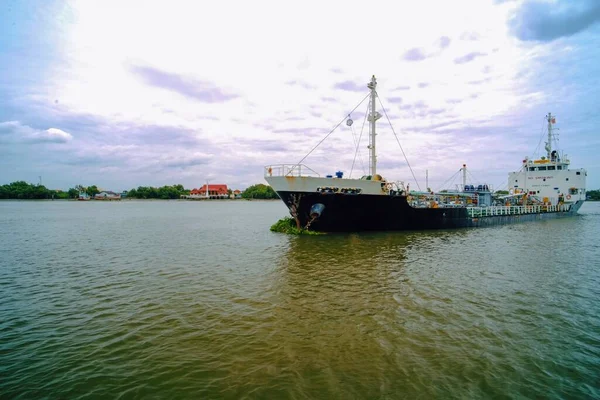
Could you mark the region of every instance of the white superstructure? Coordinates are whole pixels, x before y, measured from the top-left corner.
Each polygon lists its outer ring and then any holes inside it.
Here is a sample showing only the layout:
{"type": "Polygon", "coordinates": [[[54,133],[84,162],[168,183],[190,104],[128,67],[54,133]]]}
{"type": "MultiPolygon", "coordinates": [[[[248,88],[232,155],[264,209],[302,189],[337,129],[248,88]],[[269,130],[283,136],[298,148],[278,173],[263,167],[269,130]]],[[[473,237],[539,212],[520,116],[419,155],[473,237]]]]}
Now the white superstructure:
{"type": "Polygon", "coordinates": [[[535,197],[542,201],[554,205],[560,202],[571,203],[586,199],[586,181],[587,171],[583,169],[569,169],[570,161],[566,156],[552,149],[553,143],[552,127],[556,118],[549,113],[546,117],[548,124],[548,137],[545,148],[548,156],[533,160],[526,158],[520,170],[509,174],[508,187],[511,194],[527,194],[535,197]]]}

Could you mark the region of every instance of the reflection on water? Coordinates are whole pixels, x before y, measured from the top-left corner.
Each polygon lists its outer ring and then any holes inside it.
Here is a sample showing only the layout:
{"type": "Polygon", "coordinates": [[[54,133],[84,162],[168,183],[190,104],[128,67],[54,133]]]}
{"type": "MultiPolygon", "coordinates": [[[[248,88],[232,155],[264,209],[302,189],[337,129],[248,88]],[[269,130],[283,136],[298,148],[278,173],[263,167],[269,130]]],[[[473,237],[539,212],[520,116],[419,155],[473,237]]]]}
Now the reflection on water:
{"type": "Polygon", "coordinates": [[[600,272],[597,267],[600,247],[593,238],[600,227],[600,204],[586,204],[578,218],[491,228],[433,232],[381,233],[296,237],[270,233],[267,226],[286,212],[282,205],[264,202],[216,203],[136,202],[73,207],[72,203],[0,203],[0,223],[7,228],[0,238],[0,296],[0,397],[76,397],[287,398],[599,398],[597,372],[600,368],[600,272]],[[109,226],[84,224],[89,220],[110,221],[109,226]]]}

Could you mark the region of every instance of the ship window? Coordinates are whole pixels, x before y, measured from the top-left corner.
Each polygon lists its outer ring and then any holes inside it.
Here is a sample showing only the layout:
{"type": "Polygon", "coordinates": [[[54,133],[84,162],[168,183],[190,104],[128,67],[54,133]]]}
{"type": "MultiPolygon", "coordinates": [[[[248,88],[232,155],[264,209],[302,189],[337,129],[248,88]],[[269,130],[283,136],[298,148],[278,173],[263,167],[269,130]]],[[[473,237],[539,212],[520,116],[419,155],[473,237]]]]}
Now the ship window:
{"type": "Polygon", "coordinates": [[[537,168],[541,171],[546,170],[546,166],[541,166],[537,168]]]}
{"type": "Polygon", "coordinates": [[[578,171],[577,170],[576,175],[580,175],[580,172],[578,171]]]}
{"type": "Polygon", "coordinates": [[[529,167],[529,171],[534,171],[537,169],[534,167],[529,167]]]}
{"type": "Polygon", "coordinates": [[[570,180],[568,179],[570,178],[566,178],[566,181],[570,180]]]}
{"type": "Polygon", "coordinates": [[[562,166],[557,166],[558,171],[559,170],[562,170],[562,166]]]}
{"type": "Polygon", "coordinates": [[[557,168],[554,166],[548,166],[548,170],[554,170],[557,168]]]}

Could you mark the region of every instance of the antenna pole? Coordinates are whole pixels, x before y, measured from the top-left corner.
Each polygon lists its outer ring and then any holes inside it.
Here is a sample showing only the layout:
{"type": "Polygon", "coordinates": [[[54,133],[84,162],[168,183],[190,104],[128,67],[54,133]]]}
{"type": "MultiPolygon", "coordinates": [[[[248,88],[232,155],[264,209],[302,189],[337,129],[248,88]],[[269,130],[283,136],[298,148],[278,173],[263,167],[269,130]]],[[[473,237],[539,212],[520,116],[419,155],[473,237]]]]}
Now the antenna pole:
{"type": "Polygon", "coordinates": [[[373,176],[376,174],[376,163],[377,165],[376,156],[376,121],[382,116],[376,110],[376,96],[377,98],[376,88],[377,84],[375,76],[373,75],[371,80],[367,86],[371,90],[370,97],[371,107],[371,111],[369,116],[370,128],[370,141],[369,145],[370,153],[370,175],[373,176]]]}
{"type": "Polygon", "coordinates": [[[466,164],[463,164],[462,173],[463,171],[463,191],[466,186],[467,178],[467,171],[466,164]]]}

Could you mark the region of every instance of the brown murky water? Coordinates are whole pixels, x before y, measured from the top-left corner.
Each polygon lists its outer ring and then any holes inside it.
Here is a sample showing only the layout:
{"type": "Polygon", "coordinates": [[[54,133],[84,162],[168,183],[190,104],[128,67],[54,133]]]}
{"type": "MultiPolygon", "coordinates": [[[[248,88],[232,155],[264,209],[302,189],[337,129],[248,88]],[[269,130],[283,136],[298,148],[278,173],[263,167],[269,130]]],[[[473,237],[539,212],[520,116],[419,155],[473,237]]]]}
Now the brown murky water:
{"type": "Polygon", "coordinates": [[[287,212],[280,202],[160,202],[126,201],[118,203],[36,202],[0,202],[0,398],[39,398],[326,398],[600,398],[600,203],[584,204],[580,217],[491,228],[436,232],[382,233],[294,237],[269,232],[268,227],[287,212]]]}

